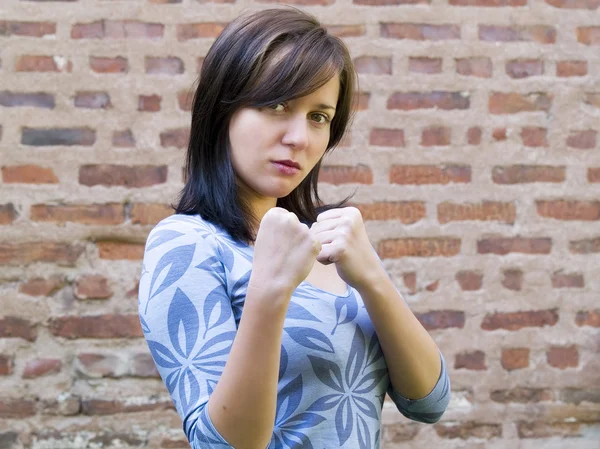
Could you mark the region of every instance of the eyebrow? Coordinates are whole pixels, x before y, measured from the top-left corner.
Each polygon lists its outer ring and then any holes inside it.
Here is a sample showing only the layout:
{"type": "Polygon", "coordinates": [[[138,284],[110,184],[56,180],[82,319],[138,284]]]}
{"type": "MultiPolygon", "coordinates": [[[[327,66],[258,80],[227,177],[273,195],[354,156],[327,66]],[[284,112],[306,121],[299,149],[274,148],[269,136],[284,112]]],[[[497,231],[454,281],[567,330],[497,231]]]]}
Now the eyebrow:
{"type": "Polygon", "coordinates": [[[325,104],[317,104],[316,107],[320,109],[330,109],[334,111],[336,111],[335,107],[325,104]]]}

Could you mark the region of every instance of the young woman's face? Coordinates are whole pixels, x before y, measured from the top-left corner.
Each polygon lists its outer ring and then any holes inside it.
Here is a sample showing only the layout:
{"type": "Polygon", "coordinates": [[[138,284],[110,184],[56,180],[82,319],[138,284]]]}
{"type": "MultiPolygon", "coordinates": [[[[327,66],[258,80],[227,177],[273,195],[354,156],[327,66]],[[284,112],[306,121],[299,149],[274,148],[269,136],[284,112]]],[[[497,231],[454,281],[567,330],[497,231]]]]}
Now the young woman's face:
{"type": "Polygon", "coordinates": [[[252,108],[244,108],[237,111],[232,117],[229,129],[229,136],[231,147],[231,160],[243,195],[249,200],[260,200],[275,199],[289,195],[308,174],[321,158],[326,150],[330,135],[330,123],[334,116],[340,88],[339,77],[336,75],[318,90],[306,96],[260,109],[252,108]],[[300,168],[294,169],[275,163],[288,160],[297,163],[300,168]]]}

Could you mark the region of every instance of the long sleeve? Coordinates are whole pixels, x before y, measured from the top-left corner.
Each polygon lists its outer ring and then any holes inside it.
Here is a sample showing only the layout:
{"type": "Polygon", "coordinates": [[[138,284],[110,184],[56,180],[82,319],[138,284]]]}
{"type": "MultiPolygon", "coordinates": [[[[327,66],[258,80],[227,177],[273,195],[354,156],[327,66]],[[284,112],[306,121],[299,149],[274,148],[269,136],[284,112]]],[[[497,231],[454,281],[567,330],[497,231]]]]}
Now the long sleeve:
{"type": "Polygon", "coordinates": [[[412,400],[404,397],[392,387],[391,382],[387,392],[396,405],[398,409],[403,415],[412,420],[425,423],[434,423],[440,420],[448,405],[450,398],[451,391],[450,382],[443,355],[440,352],[441,364],[441,369],[439,379],[431,392],[426,396],[420,399],[412,400]]]}
{"type": "Polygon", "coordinates": [[[231,262],[220,254],[220,247],[206,225],[185,217],[165,219],[151,231],[146,243],[139,289],[139,314],[146,341],[159,372],[183,421],[183,429],[193,448],[212,449],[232,448],[216,430],[209,417],[207,402],[222,373],[236,332],[236,326],[227,289],[227,265],[231,262]]]}

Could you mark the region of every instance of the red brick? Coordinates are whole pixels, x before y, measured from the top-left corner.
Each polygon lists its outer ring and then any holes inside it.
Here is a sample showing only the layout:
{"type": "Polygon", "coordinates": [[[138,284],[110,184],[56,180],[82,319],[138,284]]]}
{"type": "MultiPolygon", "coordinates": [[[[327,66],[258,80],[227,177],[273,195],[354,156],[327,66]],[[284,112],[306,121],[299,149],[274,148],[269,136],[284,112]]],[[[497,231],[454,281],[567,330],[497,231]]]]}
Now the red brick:
{"type": "Polygon", "coordinates": [[[573,9],[587,9],[592,10],[597,9],[600,5],[600,0],[545,0],[550,5],[558,8],[573,9]]]}
{"type": "Polygon", "coordinates": [[[537,200],[536,203],[538,215],[548,218],[552,218],[560,220],[570,220],[591,221],[600,220],[600,201],[586,201],[564,200],[537,200]]]}
{"type": "Polygon", "coordinates": [[[459,284],[462,291],[476,291],[482,288],[482,284],[483,274],[479,272],[473,271],[464,270],[456,273],[455,278],[459,284]]]}
{"type": "Polygon", "coordinates": [[[516,217],[516,206],[512,203],[507,203],[491,201],[483,201],[480,203],[471,203],[459,204],[448,202],[438,204],[437,209],[438,219],[439,223],[444,224],[453,221],[478,220],[479,221],[498,221],[509,224],[514,224],[516,217]]]}
{"type": "Polygon", "coordinates": [[[595,148],[597,141],[597,131],[593,130],[584,130],[582,131],[572,131],[568,137],[566,141],[568,147],[579,149],[591,149],[595,148]]]}
{"type": "Polygon", "coordinates": [[[386,202],[367,204],[352,204],[360,210],[363,220],[397,220],[404,224],[412,224],[426,217],[426,210],[425,203],[421,201],[403,201],[398,202],[386,202]]]}
{"type": "Polygon", "coordinates": [[[576,254],[591,254],[600,252],[600,237],[596,238],[584,239],[576,241],[569,241],[569,252],[576,254]]]}
{"type": "Polygon", "coordinates": [[[6,21],[2,20],[0,23],[0,36],[9,36],[13,35],[17,36],[36,37],[42,37],[56,34],[56,23],[52,22],[36,22],[14,21],[6,21]]]}
{"type": "Polygon", "coordinates": [[[494,140],[499,141],[503,141],[507,139],[507,129],[505,128],[495,128],[492,133],[492,136],[494,140]]]}
{"type": "Polygon", "coordinates": [[[72,62],[69,60],[65,60],[60,56],[30,55],[20,55],[15,63],[15,71],[20,72],[65,72],[70,73],[72,70],[72,62]]]}
{"type": "Polygon", "coordinates": [[[583,326],[600,327],[600,309],[595,309],[597,310],[579,311],[577,312],[575,320],[576,324],[580,327],[583,326]]]}
{"type": "Polygon", "coordinates": [[[138,298],[139,294],[139,279],[136,283],[136,285],[130,290],[126,292],[126,297],[129,298],[138,298]]]}
{"type": "Polygon", "coordinates": [[[2,167],[2,177],[4,183],[23,183],[46,184],[57,184],[59,181],[52,168],[48,168],[35,165],[20,165],[16,166],[8,166],[2,167]]]}
{"type": "Polygon", "coordinates": [[[113,225],[123,223],[125,218],[124,205],[116,203],[108,204],[74,205],[55,206],[42,204],[31,205],[30,216],[32,221],[53,222],[63,224],[67,222],[73,222],[92,225],[113,225]]]}
{"type": "Polygon", "coordinates": [[[136,146],[136,142],[132,132],[130,129],[119,131],[114,131],[112,137],[112,145],[115,147],[126,147],[130,148],[136,146]]]}
{"type": "Polygon", "coordinates": [[[409,63],[408,68],[409,72],[418,73],[433,74],[437,74],[442,72],[442,58],[416,57],[409,57],[409,63]]]}
{"type": "Polygon", "coordinates": [[[0,338],[20,338],[32,342],[36,340],[37,336],[37,331],[34,324],[24,319],[16,317],[6,316],[8,317],[0,318],[0,338]]]}
{"type": "Polygon", "coordinates": [[[440,282],[440,280],[439,279],[429,284],[424,289],[430,292],[434,292],[438,289],[440,282]]]}
{"type": "Polygon", "coordinates": [[[85,91],[81,91],[76,93],[74,100],[74,106],[79,108],[94,109],[106,109],[113,108],[108,93],[104,92],[85,91]]]}
{"type": "Polygon", "coordinates": [[[404,130],[400,129],[373,128],[370,133],[369,142],[370,145],[393,147],[404,147],[405,145],[404,130]]]}
{"type": "Polygon", "coordinates": [[[32,296],[50,296],[63,287],[66,283],[65,277],[61,275],[54,275],[47,278],[36,277],[28,280],[19,286],[19,292],[32,296]]]}
{"type": "Polygon", "coordinates": [[[161,105],[162,97],[158,95],[140,95],[138,98],[138,111],[151,112],[155,112],[160,111],[161,105]]]}
{"type": "Polygon", "coordinates": [[[184,111],[191,111],[192,108],[193,96],[194,93],[188,89],[182,89],[177,94],[178,104],[180,109],[184,111]]]}
{"type": "Polygon", "coordinates": [[[189,449],[190,445],[186,437],[182,436],[183,437],[177,438],[165,437],[161,439],[160,446],[161,449],[189,449]]]}
{"type": "Polygon", "coordinates": [[[547,361],[550,366],[561,369],[565,369],[571,367],[577,367],[579,364],[579,354],[578,350],[576,346],[571,346],[567,347],[553,347],[549,349],[546,353],[547,361]]]}
{"type": "Polygon", "coordinates": [[[408,23],[380,23],[380,35],[385,38],[430,41],[457,40],[461,38],[460,25],[442,24],[408,23]]]}
{"type": "MultiPolygon", "coordinates": [[[[0,375],[4,376],[9,375],[13,373],[14,365],[12,356],[4,355],[0,354],[0,375]]],[[[1,442],[1,437],[0,440],[1,442]]]]}
{"type": "Polygon", "coordinates": [[[548,129],[541,127],[524,127],[521,131],[521,136],[524,146],[531,147],[548,147],[547,134],[548,129]]]}
{"type": "Polygon", "coordinates": [[[163,75],[175,75],[184,73],[184,63],[179,57],[147,57],[145,59],[145,73],[156,75],[158,74],[163,75]]]}
{"type": "Polygon", "coordinates": [[[366,28],[364,24],[356,24],[352,25],[326,25],[326,28],[329,33],[340,38],[365,36],[366,32],[366,28]]]}
{"type": "Polygon", "coordinates": [[[471,167],[466,165],[396,165],[391,167],[389,177],[390,183],[407,185],[412,184],[420,185],[429,184],[469,183],[471,180],[471,167]]]}
{"type": "Polygon", "coordinates": [[[460,239],[448,237],[432,237],[430,238],[411,238],[389,239],[380,241],[378,249],[378,253],[381,258],[421,257],[451,257],[460,253],[461,241],[460,239]]]}
{"type": "Polygon", "coordinates": [[[506,93],[494,92],[490,94],[488,105],[490,113],[495,114],[513,114],[525,112],[549,112],[551,108],[553,99],[551,94],[537,92],[528,94],[512,93],[506,93]]]}
{"type": "Polygon", "coordinates": [[[141,353],[135,355],[132,359],[130,364],[131,370],[130,374],[135,377],[148,378],[160,378],[160,376],[153,359],[151,355],[147,353],[141,353]]]}
{"type": "Polygon", "coordinates": [[[95,143],[96,137],[96,131],[87,127],[71,128],[34,128],[22,127],[21,144],[33,146],[52,146],[56,145],[71,146],[77,145],[84,146],[91,146],[95,143]]]}
{"type": "Polygon", "coordinates": [[[354,110],[358,111],[369,110],[370,93],[367,93],[363,92],[356,95],[355,96],[355,104],[353,105],[354,109],[354,110]]]}
{"type": "Polygon", "coordinates": [[[493,71],[493,65],[491,59],[486,57],[474,57],[470,58],[464,58],[456,59],[456,72],[461,75],[478,77],[483,78],[491,78],[493,71]]]}
{"type": "Polygon", "coordinates": [[[517,291],[522,290],[523,278],[523,271],[516,269],[511,269],[503,271],[503,278],[501,282],[502,286],[510,290],[517,291]]]}
{"type": "Polygon", "coordinates": [[[600,390],[595,389],[575,388],[565,388],[560,390],[560,400],[565,403],[578,405],[584,401],[596,403],[600,403],[600,390]]]}
{"type": "Polygon", "coordinates": [[[586,92],[584,98],[584,103],[595,107],[600,108],[600,92],[586,92]]]}
{"type": "Polygon", "coordinates": [[[170,410],[174,409],[173,402],[169,399],[157,399],[149,396],[147,401],[141,402],[139,399],[135,402],[124,400],[114,400],[100,399],[84,398],[81,402],[81,413],[84,415],[113,415],[123,413],[129,413],[149,411],[153,411],[170,410]]]}
{"type": "Polygon", "coordinates": [[[97,73],[129,73],[129,68],[128,59],[120,56],[112,58],[108,57],[100,57],[90,56],[89,59],[90,68],[97,73]]]}
{"type": "Polygon", "coordinates": [[[173,147],[182,149],[187,148],[189,142],[190,132],[190,128],[185,127],[183,128],[179,128],[169,129],[164,131],[160,133],[160,141],[162,147],[173,147]]]}
{"type": "Polygon", "coordinates": [[[494,42],[533,42],[541,44],[554,44],[556,41],[556,29],[550,26],[540,25],[506,26],[494,25],[479,25],[479,38],[481,41],[494,42]]]}
{"type": "Polygon", "coordinates": [[[542,60],[530,59],[517,59],[515,60],[511,60],[506,62],[505,68],[507,75],[514,79],[521,79],[533,76],[540,76],[544,74],[544,63],[542,60]]]}
{"type": "Polygon", "coordinates": [[[109,355],[93,353],[82,353],[77,356],[78,366],[78,371],[85,376],[93,378],[103,377],[110,378],[115,378],[122,377],[126,372],[126,365],[121,361],[117,355],[109,355]]]}
{"type": "Polygon", "coordinates": [[[32,399],[20,398],[9,398],[5,397],[0,399],[0,419],[22,419],[34,416],[36,413],[36,401],[32,399]]]}
{"type": "Polygon", "coordinates": [[[445,310],[439,310],[423,313],[416,313],[415,315],[426,330],[430,330],[450,328],[463,328],[465,321],[465,315],[463,311],[445,310]]]}
{"type": "Polygon", "coordinates": [[[501,237],[491,237],[478,240],[477,245],[478,254],[490,254],[505,255],[509,253],[540,254],[550,254],[552,247],[552,238],[547,238],[501,237]]]}
{"type": "Polygon", "coordinates": [[[495,402],[504,403],[534,403],[550,401],[555,401],[555,395],[552,390],[543,388],[534,388],[518,387],[508,390],[495,390],[490,393],[490,399],[495,402]]]}
{"type": "Polygon", "coordinates": [[[447,127],[437,126],[431,126],[423,129],[421,137],[421,146],[447,146],[451,144],[451,129],[447,127]]]}
{"type": "Polygon", "coordinates": [[[99,252],[100,259],[117,260],[140,260],[143,258],[144,248],[145,244],[127,242],[105,241],[99,241],[97,245],[99,252]]]}
{"type": "Polygon", "coordinates": [[[485,363],[485,353],[479,349],[474,351],[468,351],[456,354],[454,368],[457,369],[478,370],[487,370],[487,367],[485,363]]]}
{"type": "Polygon", "coordinates": [[[558,61],[556,64],[556,76],[562,77],[584,76],[588,74],[588,62],[584,60],[571,60],[569,61],[558,61]]]}
{"type": "Polygon", "coordinates": [[[417,291],[416,280],[417,280],[416,276],[416,272],[407,272],[409,273],[404,273],[402,274],[404,286],[408,289],[410,295],[411,294],[415,294],[417,291]]]}
{"type": "Polygon", "coordinates": [[[529,367],[529,358],[530,350],[527,348],[508,348],[508,349],[502,349],[501,364],[505,370],[510,371],[529,367]]]}
{"type": "Polygon", "coordinates": [[[515,312],[498,312],[486,315],[481,324],[482,329],[490,331],[499,329],[503,329],[512,331],[527,327],[537,327],[552,326],[556,324],[558,320],[558,314],[556,309],[550,310],[523,311],[515,312]]]}
{"type": "Polygon", "coordinates": [[[479,145],[481,142],[482,132],[481,128],[477,127],[472,127],[468,129],[467,134],[467,143],[470,145],[479,145]]]}
{"type": "Polygon", "coordinates": [[[566,178],[566,168],[563,166],[550,166],[534,165],[530,166],[522,165],[515,165],[511,166],[494,166],[492,170],[492,179],[495,184],[514,184],[529,183],[546,182],[557,183],[564,182],[566,178]]]}
{"type": "Polygon", "coordinates": [[[588,170],[587,175],[587,179],[589,183],[599,183],[600,181],[600,167],[589,167],[588,170]]]}
{"type": "Polygon", "coordinates": [[[57,359],[43,358],[38,359],[29,360],[26,365],[23,372],[22,377],[27,379],[28,378],[35,378],[43,376],[49,374],[54,374],[60,372],[62,365],[61,360],[57,359]]]}
{"type": "Polygon", "coordinates": [[[38,262],[52,263],[64,266],[74,266],[77,260],[84,250],[83,246],[79,244],[70,244],[58,242],[44,241],[14,243],[0,242],[0,265],[11,265],[15,266],[22,265],[27,265],[38,262]]]}
{"type": "Polygon", "coordinates": [[[74,294],[77,299],[107,299],[111,297],[113,293],[108,284],[108,279],[100,275],[85,275],[78,277],[75,283],[74,294]]]}
{"type": "Polygon", "coordinates": [[[215,38],[219,36],[226,25],[222,23],[189,23],[187,24],[178,24],[176,27],[176,33],[178,41],[183,41],[200,38],[215,38]]]}
{"type": "Polygon", "coordinates": [[[595,46],[600,46],[600,26],[588,26],[586,27],[578,27],[576,30],[577,38],[578,42],[586,45],[595,46]]]}
{"type": "Polygon", "coordinates": [[[470,105],[470,97],[465,95],[461,92],[437,91],[431,92],[396,92],[389,97],[387,103],[387,108],[393,110],[414,110],[421,109],[462,110],[469,109],[470,105]]]}
{"type": "Polygon", "coordinates": [[[355,166],[333,166],[321,166],[318,176],[318,182],[332,184],[336,185],[349,183],[372,184],[373,182],[373,175],[371,169],[368,167],[363,165],[355,166]]]}
{"type": "Polygon", "coordinates": [[[93,164],[81,166],[79,172],[79,183],[88,186],[102,185],[107,186],[119,186],[133,188],[147,187],[158,184],[162,184],[166,182],[168,169],[166,165],[157,166],[145,165],[130,166],[110,164],[93,164]]]}
{"type": "Polygon", "coordinates": [[[5,225],[10,224],[14,222],[18,215],[16,210],[12,203],[6,204],[0,204],[0,225],[5,225]]]}
{"type": "Polygon", "coordinates": [[[581,423],[577,422],[555,422],[551,423],[543,422],[527,422],[519,421],[517,424],[517,431],[519,438],[525,439],[528,438],[545,438],[543,439],[553,438],[570,439],[574,437],[583,436],[581,429],[581,423]]]}
{"type": "Polygon", "coordinates": [[[552,274],[552,278],[551,280],[553,288],[584,288],[585,285],[584,280],[584,276],[580,273],[564,273],[561,271],[557,271],[552,274]]]}
{"type": "Polygon", "coordinates": [[[53,109],[55,106],[55,100],[54,95],[42,92],[18,92],[0,91],[0,106],[9,107],[35,107],[49,109],[53,109]]]}
{"type": "Polygon", "coordinates": [[[456,423],[453,422],[433,425],[438,436],[442,438],[455,439],[459,438],[463,440],[468,440],[472,438],[489,440],[489,439],[502,437],[502,423],[486,423],[471,421],[456,423]]]}
{"type": "Polygon", "coordinates": [[[387,75],[392,75],[392,59],[388,57],[362,56],[354,59],[354,63],[357,73],[364,74],[387,75]]]}
{"type": "Polygon", "coordinates": [[[355,4],[373,6],[385,6],[400,5],[423,4],[429,4],[429,0],[353,0],[354,5],[355,4]]]}
{"type": "Polygon", "coordinates": [[[71,31],[71,39],[97,39],[112,38],[116,39],[131,38],[137,38],[158,39],[163,37],[164,31],[164,25],[159,23],[148,23],[131,20],[101,20],[89,23],[78,23],[72,26],[71,31]]]}
{"type": "Polygon", "coordinates": [[[110,338],[135,338],[143,336],[138,315],[116,315],[104,314],[106,315],[86,316],[71,316],[52,318],[49,323],[50,330],[53,335],[69,339],[88,338],[95,338],[99,339],[110,338]]]}
{"type": "Polygon", "coordinates": [[[156,224],[165,218],[173,214],[174,212],[173,208],[169,205],[156,203],[136,203],[132,205],[131,214],[131,220],[132,224],[152,225],[156,224]]]}

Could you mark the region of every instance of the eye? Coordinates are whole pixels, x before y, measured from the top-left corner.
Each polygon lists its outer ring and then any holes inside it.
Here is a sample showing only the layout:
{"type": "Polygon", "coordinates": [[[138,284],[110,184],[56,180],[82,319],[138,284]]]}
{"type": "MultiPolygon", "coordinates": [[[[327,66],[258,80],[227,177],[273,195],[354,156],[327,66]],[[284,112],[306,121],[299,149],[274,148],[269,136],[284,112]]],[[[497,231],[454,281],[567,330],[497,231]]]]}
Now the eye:
{"type": "Polygon", "coordinates": [[[282,112],[284,111],[286,106],[285,103],[276,103],[278,104],[270,105],[269,108],[276,111],[277,112],[282,112]],[[282,106],[281,107],[281,108],[278,107],[282,106]]]}
{"type": "Polygon", "coordinates": [[[312,114],[313,119],[319,124],[326,124],[330,122],[331,121],[329,117],[327,115],[320,113],[314,113],[316,114],[312,114]]]}

